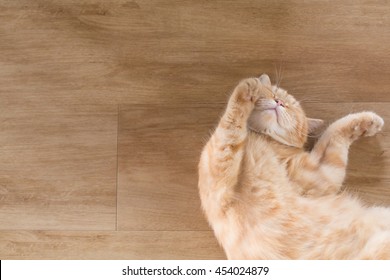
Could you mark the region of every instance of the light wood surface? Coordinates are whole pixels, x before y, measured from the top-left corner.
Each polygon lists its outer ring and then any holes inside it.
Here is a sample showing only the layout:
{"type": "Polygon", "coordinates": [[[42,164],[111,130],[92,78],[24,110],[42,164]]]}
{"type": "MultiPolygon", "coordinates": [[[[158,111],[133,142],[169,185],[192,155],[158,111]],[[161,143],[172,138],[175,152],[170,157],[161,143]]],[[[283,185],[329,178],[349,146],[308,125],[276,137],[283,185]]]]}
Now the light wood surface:
{"type": "MultiPolygon", "coordinates": [[[[300,100],[310,116],[324,119],[329,122],[351,112],[373,110],[383,116],[386,123],[390,123],[390,52],[390,4],[386,1],[189,1],[68,0],[0,1],[0,259],[201,259],[225,258],[201,212],[197,189],[196,167],[200,151],[222,112],[230,91],[240,79],[266,72],[275,80],[275,69],[283,69],[281,85],[300,100]]],[[[374,138],[365,138],[352,146],[346,187],[369,204],[390,205],[390,134],[386,124],[384,131],[374,138]]]]}
{"type": "Polygon", "coordinates": [[[2,108],[0,130],[0,185],[1,189],[0,224],[0,229],[54,230],[58,229],[99,230],[116,230],[116,199],[117,107],[112,105],[107,106],[101,105],[93,106],[89,105],[63,106],[45,106],[22,106],[2,108]]]}
{"type": "Polygon", "coordinates": [[[40,259],[44,256],[45,259],[133,259],[176,259],[179,257],[183,259],[220,259],[224,258],[222,250],[211,250],[216,248],[213,234],[209,231],[2,231],[0,238],[0,250],[7,253],[7,259],[40,259]]]}
{"type": "Polygon", "coordinates": [[[210,230],[201,212],[200,202],[198,198],[197,179],[197,166],[201,150],[206,141],[207,136],[220,112],[211,106],[206,107],[190,105],[182,106],[150,105],[129,105],[120,107],[119,131],[118,192],[118,230],[210,230]]]}

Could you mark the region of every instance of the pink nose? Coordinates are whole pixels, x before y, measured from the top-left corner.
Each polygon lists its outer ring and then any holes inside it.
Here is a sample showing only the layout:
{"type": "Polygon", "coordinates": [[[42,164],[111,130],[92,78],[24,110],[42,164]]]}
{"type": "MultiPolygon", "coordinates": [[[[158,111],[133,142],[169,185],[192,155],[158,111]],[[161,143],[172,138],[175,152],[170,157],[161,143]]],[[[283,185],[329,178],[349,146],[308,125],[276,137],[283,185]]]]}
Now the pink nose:
{"type": "Polygon", "coordinates": [[[276,102],[278,106],[280,106],[284,107],[284,105],[283,101],[279,100],[280,99],[275,99],[275,103],[276,102]]]}

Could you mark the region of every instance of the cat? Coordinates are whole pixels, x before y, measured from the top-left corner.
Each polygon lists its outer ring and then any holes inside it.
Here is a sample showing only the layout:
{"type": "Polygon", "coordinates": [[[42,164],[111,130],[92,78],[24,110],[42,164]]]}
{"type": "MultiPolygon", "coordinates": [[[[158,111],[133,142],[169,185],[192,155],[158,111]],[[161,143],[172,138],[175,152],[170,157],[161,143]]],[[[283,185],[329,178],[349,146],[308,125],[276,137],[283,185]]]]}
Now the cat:
{"type": "Polygon", "coordinates": [[[268,76],[264,74],[258,78],[249,78],[240,82],[233,92],[228,102],[227,107],[215,131],[203,149],[198,167],[199,175],[198,184],[202,207],[217,239],[223,248],[228,259],[390,259],[390,208],[365,206],[356,198],[340,190],[345,177],[349,146],[361,136],[372,136],[381,130],[384,124],[383,119],[373,112],[363,112],[350,114],[332,123],[321,135],[311,151],[305,151],[303,147],[307,140],[308,134],[317,130],[323,125],[322,120],[307,118],[298,101],[284,90],[272,84],[268,76]]]}

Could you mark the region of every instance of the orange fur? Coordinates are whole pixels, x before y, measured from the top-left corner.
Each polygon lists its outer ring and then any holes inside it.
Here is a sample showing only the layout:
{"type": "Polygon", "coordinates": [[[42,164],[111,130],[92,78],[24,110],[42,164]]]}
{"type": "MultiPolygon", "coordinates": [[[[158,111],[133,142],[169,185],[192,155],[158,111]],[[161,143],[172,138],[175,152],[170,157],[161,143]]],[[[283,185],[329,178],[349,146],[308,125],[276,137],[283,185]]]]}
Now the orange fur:
{"type": "Polygon", "coordinates": [[[345,177],[349,146],[361,136],[372,136],[382,129],[383,121],[379,116],[371,112],[351,114],[335,122],[328,127],[310,152],[302,150],[309,132],[323,122],[307,118],[298,102],[284,90],[271,85],[268,76],[263,75],[259,78],[252,78],[244,80],[236,87],[228,103],[227,108],[218,126],[203,150],[199,164],[199,190],[203,208],[209,222],[229,259],[390,259],[390,209],[378,207],[367,208],[348,194],[339,192],[345,177]]]}

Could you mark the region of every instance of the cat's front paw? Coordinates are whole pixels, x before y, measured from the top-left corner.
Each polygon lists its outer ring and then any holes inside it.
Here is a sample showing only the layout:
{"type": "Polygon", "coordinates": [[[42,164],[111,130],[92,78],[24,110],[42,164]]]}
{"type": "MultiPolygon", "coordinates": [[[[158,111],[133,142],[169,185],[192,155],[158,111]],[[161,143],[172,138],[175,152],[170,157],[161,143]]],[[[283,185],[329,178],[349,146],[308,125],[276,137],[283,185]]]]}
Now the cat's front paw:
{"type": "Polygon", "coordinates": [[[363,112],[359,113],[356,113],[354,119],[351,123],[352,134],[352,138],[355,139],[362,136],[372,136],[376,134],[381,131],[384,124],[384,120],[378,115],[376,113],[370,112],[363,112]]]}
{"type": "Polygon", "coordinates": [[[235,96],[237,101],[246,102],[256,103],[260,98],[264,98],[268,96],[272,96],[272,94],[271,90],[262,84],[259,78],[249,78],[242,80],[238,85],[235,90],[235,96]]]}
{"type": "Polygon", "coordinates": [[[259,90],[262,86],[259,80],[260,79],[252,78],[249,78],[242,80],[238,85],[235,90],[235,94],[238,101],[249,102],[255,103],[259,98],[259,90]]]}

